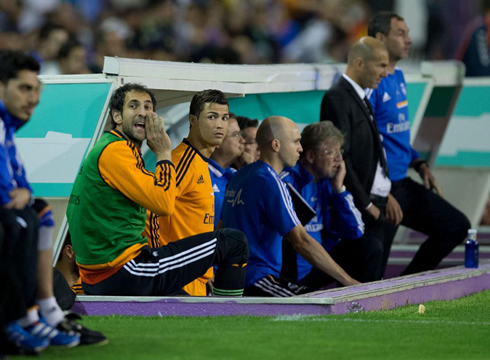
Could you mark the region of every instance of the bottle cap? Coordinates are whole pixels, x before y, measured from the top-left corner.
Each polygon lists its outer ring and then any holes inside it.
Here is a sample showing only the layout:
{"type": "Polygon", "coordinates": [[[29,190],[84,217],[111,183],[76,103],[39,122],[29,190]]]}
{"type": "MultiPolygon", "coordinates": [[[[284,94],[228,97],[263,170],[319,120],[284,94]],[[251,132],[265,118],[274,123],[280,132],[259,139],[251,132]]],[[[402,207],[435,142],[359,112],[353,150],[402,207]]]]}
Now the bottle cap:
{"type": "Polygon", "coordinates": [[[475,235],[477,234],[477,230],[475,229],[469,229],[468,231],[468,235],[475,235]]]}

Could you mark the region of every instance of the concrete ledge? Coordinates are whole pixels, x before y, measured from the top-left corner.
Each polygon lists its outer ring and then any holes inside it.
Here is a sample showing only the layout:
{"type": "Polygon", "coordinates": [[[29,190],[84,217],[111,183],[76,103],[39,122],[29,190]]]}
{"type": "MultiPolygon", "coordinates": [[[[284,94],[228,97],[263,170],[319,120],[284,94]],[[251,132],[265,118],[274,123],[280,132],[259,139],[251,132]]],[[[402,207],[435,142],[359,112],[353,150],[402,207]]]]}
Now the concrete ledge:
{"type": "Polygon", "coordinates": [[[346,288],[340,288],[303,295],[308,298],[317,298],[330,297],[333,303],[330,307],[333,314],[341,314],[354,311],[361,308],[366,311],[390,309],[411,304],[416,304],[436,300],[451,300],[475,293],[490,289],[490,264],[485,264],[476,269],[470,269],[459,267],[438,270],[412,275],[346,288]]]}
{"type": "Polygon", "coordinates": [[[307,315],[341,314],[352,312],[388,309],[435,300],[450,300],[485,290],[490,289],[490,264],[485,264],[476,269],[468,269],[460,267],[438,270],[345,288],[333,289],[291,298],[242,298],[194,297],[131,297],[109,296],[79,296],[72,310],[82,315],[110,315],[114,314],[125,315],[156,316],[216,316],[243,315],[268,316],[302,314],[307,315]]]}

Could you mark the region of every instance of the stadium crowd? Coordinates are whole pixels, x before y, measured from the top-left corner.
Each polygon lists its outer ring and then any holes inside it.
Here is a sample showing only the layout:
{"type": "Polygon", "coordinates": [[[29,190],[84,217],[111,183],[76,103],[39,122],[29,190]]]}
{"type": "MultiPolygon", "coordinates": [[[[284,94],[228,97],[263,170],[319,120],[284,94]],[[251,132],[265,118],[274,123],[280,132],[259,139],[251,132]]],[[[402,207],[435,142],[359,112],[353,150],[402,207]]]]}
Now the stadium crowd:
{"type": "MultiPolygon", "coordinates": [[[[300,62],[346,62],[349,47],[362,36],[367,35],[368,20],[376,11],[394,9],[399,1],[393,0],[312,0],[302,1],[280,0],[78,0],[1,0],[0,5],[0,48],[23,50],[32,53],[41,64],[41,74],[77,74],[101,72],[104,56],[114,56],[145,59],[240,64],[254,64],[300,62]]],[[[427,24],[422,23],[421,40],[415,44],[418,59],[447,59],[453,56],[455,45],[461,37],[444,35],[455,30],[456,26],[476,15],[477,2],[454,0],[446,6],[442,1],[432,0],[420,6],[427,24]],[[455,12],[459,17],[455,27],[450,14],[455,12]]]]}

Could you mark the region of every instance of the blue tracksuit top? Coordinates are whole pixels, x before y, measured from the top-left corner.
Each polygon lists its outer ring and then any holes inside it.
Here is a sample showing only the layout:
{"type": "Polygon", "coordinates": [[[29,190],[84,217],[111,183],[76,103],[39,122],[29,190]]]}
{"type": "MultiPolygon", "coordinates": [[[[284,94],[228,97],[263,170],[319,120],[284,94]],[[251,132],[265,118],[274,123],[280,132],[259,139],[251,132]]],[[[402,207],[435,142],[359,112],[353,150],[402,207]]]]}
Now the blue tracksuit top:
{"type": "Polygon", "coordinates": [[[225,169],[220,166],[211,158],[209,158],[208,166],[213,187],[215,203],[215,215],[214,219],[215,230],[217,226],[220,218],[227,185],[232,176],[236,173],[236,170],[230,167],[225,169]]]}
{"type": "Polygon", "coordinates": [[[412,161],[419,158],[419,154],[410,146],[410,127],[406,83],[403,73],[399,68],[395,68],[395,72],[382,79],[376,90],[368,89],[366,94],[371,102],[379,131],[383,138],[382,142],[386,152],[390,181],[398,181],[407,177],[407,171],[412,161]]]}
{"type": "Polygon", "coordinates": [[[0,100],[0,207],[10,202],[9,192],[16,188],[26,188],[32,192],[27,180],[25,170],[14,143],[14,134],[25,122],[9,114],[3,102],[0,100]]]}
{"type": "MultiPolygon", "coordinates": [[[[315,210],[317,215],[305,226],[306,231],[328,251],[332,248],[342,239],[353,239],[361,237],[364,233],[364,225],[361,214],[354,204],[353,197],[348,191],[338,194],[333,191],[329,180],[325,179],[321,181],[315,182],[313,176],[298,162],[294,167],[284,169],[280,176],[282,180],[291,184],[302,196],[309,205],[315,210]]],[[[297,260],[298,280],[303,279],[312,269],[312,265],[307,262],[303,257],[298,254],[297,260]]]]}
{"type": "Polygon", "coordinates": [[[248,238],[250,253],[246,275],[245,288],[251,286],[261,279],[269,275],[273,275],[279,277],[282,266],[282,238],[296,227],[300,222],[296,215],[289,192],[273,168],[265,162],[259,160],[246,166],[236,173],[228,183],[221,215],[224,228],[233,228],[243,231],[248,238]]]}

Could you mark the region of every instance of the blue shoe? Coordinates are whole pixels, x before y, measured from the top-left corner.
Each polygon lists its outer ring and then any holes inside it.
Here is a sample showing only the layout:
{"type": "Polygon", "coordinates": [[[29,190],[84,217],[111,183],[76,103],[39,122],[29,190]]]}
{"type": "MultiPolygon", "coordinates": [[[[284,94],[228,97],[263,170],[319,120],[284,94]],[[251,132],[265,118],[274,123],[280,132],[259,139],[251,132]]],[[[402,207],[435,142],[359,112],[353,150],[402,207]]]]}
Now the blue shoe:
{"type": "Polygon", "coordinates": [[[48,339],[44,338],[35,337],[28,331],[22,327],[15,321],[9,324],[8,324],[5,330],[8,340],[20,347],[20,348],[25,349],[28,351],[40,352],[48,347],[50,343],[48,339]]]}
{"type": "MultiPolygon", "coordinates": [[[[72,331],[63,331],[64,329],[59,330],[47,323],[44,317],[40,317],[42,318],[37,322],[25,330],[31,333],[32,336],[42,339],[47,339],[50,345],[55,346],[65,347],[69,348],[77,346],[80,342],[80,336],[72,331]]],[[[61,324],[57,327],[60,328],[61,324]]]]}

